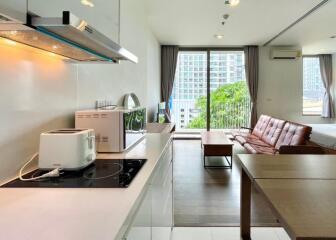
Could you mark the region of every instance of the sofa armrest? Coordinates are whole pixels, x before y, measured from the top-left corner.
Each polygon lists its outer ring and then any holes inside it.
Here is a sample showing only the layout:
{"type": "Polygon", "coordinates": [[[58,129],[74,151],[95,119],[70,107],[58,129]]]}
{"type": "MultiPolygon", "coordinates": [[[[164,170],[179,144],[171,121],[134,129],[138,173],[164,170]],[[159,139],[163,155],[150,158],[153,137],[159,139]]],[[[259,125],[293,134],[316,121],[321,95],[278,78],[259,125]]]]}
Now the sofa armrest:
{"type": "Polygon", "coordinates": [[[242,126],[241,125],[240,129],[246,129],[250,131],[251,133],[253,130],[253,128],[242,126]]]}
{"type": "Polygon", "coordinates": [[[281,145],[279,149],[279,154],[325,154],[325,152],[322,148],[318,146],[300,145],[291,146],[289,145],[281,145]]]}

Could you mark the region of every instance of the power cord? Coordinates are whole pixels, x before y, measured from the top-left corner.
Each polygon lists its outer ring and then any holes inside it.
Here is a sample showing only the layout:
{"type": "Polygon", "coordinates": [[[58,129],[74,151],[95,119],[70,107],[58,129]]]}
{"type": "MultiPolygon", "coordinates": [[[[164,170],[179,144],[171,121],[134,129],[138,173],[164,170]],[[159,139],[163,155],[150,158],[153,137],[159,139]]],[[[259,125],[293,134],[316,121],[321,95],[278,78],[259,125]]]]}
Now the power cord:
{"type": "Polygon", "coordinates": [[[19,179],[22,181],[32,181],[39,180],[44,178],[59,177],[61,173],[61,169],[60,168],[56,168],[40,176],[29,178],[23,178],[23,171],[38,155],[38,153],[35,153],[31,158],[30,160],[25,163],[22,167],[19,172],[19,179]]]}

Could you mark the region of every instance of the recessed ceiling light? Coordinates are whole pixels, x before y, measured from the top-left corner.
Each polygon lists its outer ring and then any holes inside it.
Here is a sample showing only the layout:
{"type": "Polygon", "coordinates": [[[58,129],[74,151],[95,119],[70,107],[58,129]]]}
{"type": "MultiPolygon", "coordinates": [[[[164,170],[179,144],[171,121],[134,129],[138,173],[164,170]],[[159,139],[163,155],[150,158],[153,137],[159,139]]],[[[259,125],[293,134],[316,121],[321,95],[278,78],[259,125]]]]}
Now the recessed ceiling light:
{"type": "Polygon", "coordinates": [[[228,14],[224,14],[223,17],[223,19],[227,20],[228,19],[230,15],[228,14]]]}
{"type": "Polygon", "coordinates": [[[225,3],[226,4],[235,7],[233,6],[237,6],[240,2],[240,0],[226,0],[225,3]]]}
{"type": "Polygon", "coordinates": [[[237,6],[240,2],[240,0],[231,0],[230,5],[233,6],[237,6]]]}
{"type": "Polygon", "coordinates": [[[223,35],[219,34],[215,34],[214,37],[218,39],[223,39],[225,37],[223,35]]]}
{"type": "Polygon", "coordinates": [[[94,3],[90,0],[81,0],[81,3],[86,6],[90,7],[94,7],[94,3]]]}

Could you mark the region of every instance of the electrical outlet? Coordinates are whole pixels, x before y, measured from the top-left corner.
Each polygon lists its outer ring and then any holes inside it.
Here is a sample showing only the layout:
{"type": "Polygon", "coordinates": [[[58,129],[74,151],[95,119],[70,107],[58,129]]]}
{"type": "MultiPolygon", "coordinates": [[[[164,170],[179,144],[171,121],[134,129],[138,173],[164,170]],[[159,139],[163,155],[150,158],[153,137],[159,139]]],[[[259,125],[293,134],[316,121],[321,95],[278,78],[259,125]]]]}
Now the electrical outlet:
{"type": "Polygon", "coordinates": [[[94,108],[99,109],[105,108],[108,109],[112,109],[117,106],[116,105],[116,104],[113,103],[113,100],[96,100],[95,106],[97,106],[94,108]]]}

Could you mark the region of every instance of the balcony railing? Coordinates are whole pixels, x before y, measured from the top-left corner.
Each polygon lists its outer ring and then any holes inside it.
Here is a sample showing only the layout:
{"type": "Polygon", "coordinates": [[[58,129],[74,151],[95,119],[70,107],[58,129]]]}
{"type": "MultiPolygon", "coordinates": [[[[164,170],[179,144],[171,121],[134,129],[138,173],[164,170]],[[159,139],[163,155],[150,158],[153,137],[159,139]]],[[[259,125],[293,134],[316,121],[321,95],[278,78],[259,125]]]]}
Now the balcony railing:
{"type": "MultiPolygon", "coordinates": [[[[211,104],[210,109],[210,125],[212,129],[237,129],[243,126],[249,126],[250,120],[251,104],[249,98],[247,98],[242,101],[230,103],[215,103],[211,104]]],[[[206,118],[205,109],[196,109],[194,100],[173,100],[172,105],[172,118],[175,123],[178,130],[189,129],[202,129],[206,128],[206,118]],[[194,124],[196,120],[198,124],[194,124]]]]}
{"type": "Polygon", "coordinates": [[[250,121],[251,105],[250,101],[247,97],[244,101],[229,103],[223,103],[219,104],[215,107],[211,107],[210,115],[211,115],[210,121],[210,125],[212,129],[237,129],[243,126],[247,127],[250,125],[250,121]]]}

